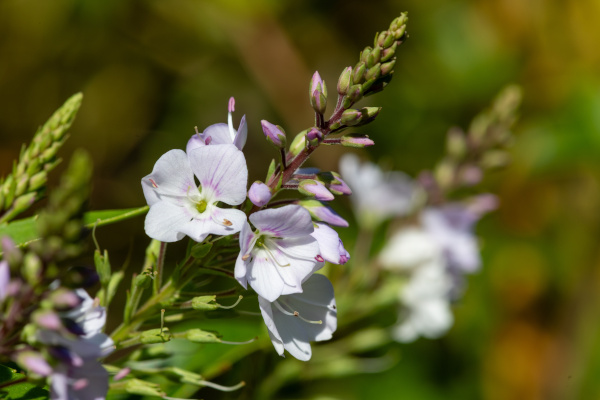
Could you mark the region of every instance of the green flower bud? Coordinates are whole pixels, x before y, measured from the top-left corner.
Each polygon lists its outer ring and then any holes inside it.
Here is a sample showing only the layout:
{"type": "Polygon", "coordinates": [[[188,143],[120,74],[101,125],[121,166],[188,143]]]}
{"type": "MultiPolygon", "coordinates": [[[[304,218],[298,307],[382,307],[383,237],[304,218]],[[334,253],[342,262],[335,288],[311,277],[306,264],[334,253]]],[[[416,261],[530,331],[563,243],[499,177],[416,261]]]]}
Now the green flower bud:
{"type": "Polygon", "coordinates": [[[367,118],[372,119],[376,118],[379,114],[382,108],[383,107],[365,107],[361,109],[361,112],[366,115],[367,118]]]}
{"type": "Polygon", "coordinates": [[[42,170],[30,178],[28,187],[30,191],[34,191],[40,188],[47,183],[47,172],[43,170],[42,170]]]}
{"type": "Polygon", "coordinates": [[[104,286],[109,284],[111,276],[111,265],[109,260],[108,251],[104,249],[104,254],[102,255],[99,250],[96,250],[94,254],[94,262],[101,284],[104,286]]]}
{"type": "Polygon", "coordinates": [[[167,342],[171,340],[173,336],[169,332],[168,328],[164,327],[165,328],[158,328],[145,331],[141,333],[140,338],[140,342],[144,344],[152,344],[163,343],[167,342]]]}
{"type": "Polygon", "coordinates": [[[341,119],[341,123],[345,125],[351,126],[356,125],[362,120],[363,114],[359,111],[355,109],[348,109],[343,112],[341,119]]]}
{"type": "Polygon", "coordinates": [[[381,74],[383,75],[387,75],[391,73],[392,72],[396,62],[396,59],[394,59],[390,61],[381,65],[381,74]]]}
{"type": "Polygon", "coordinates": [[[292,155],[296,156],[306,148],[306,141],[305,137],[308,130],[304,130],[297,135],[296,136],[291,143],[289,151],[292,155]]]}
{"type": "Polygon", "coordinates": [[[337,90],[340,95],[344,95],[347,94],[352,82],[351,75],[352,77],[352,71],[353,71],[352,67],[348,67],[344,69],[339,78],[337,86],[337,90]]]}
{"type": "Polygon", "coordinates": [[[368,46],[360,53],[360,61],[367,63],[368,60],[372,50],[373,50],[372,48],[368,46]]]}
{"type": "Polygon", "coordinates": [[[381,54],[381,60],[380,60],[382,63],[387,61],[393,57],[395,53],[398,43],[399,42],[394,42],[394,44],[390,47],[383,50],[381,54]]]}
{"type": "Polygon", "coordinates": [[[371,68],[370,68],[366,74],[365,79],[368,80],[376,80],[381,74],[381,65],[382,64],[378,63],[371,68]]]}
{"type": "Polygon", "coordinates": [[[463,132],[458,128],[454,128],[449,130],[446,140],[446,150],[449,156],[455,159],[462,159],[466,153],[467,149],[467,145],[466,138],[463,132]]]}
{"type": "Polygon", "coordinates": [[[125,393],[143,396],[149,396],[162,398],[166,395],[160,388],[158,384],[148,382],[138,379],[128,379],[118,382],[111,384],[111,390],[118,392],[120,391],[125,393]]]}
{"type": "Polygon", "coordinates": [[[22,271],[25,279],[30,285],[35,286],[40,280],[43,267],[42,263],[38,256],[30,252],[25,255],[23,262],[23,267],[22,271]]]}
{"type": "Polygon", "coordinates": [[[365,74],[366,70],[366,66],[365,62],[361,61],[354,67],[352,78],[354,83],[361,83],[365,74]]]}
{"type": "Polygon", "coordinates": [[[370,53],[367,59],[366,63],[368,68],[372,68],[373,66],[379,62],[381,54],[381,48],[377,45],[370,53]]]}
{"type": "Polygon", "coordinates": [[[199,343],[220,343],[221,339],[217,337],[216,333],[200,330],[202,329],[191,329],[186,331],[184,335],[185,339],[186,339],[192,342],[199,343]]]}
{"type": "Polygon", "coordinates": [[[361,148],[370,146],[374,145],[374,141],[370,139],[367,135],[353,134],[348,134],[341,137],[340,143],[344,146],[348,147],[361,148]]]}
{"type": "Polygon", "coordinates": [[[215,310],[219,308],[218,304],[215,303],[216,295],[209,295],[203,296],[194,297],[191,302],[193,310],[210,311],[215,310]]]}

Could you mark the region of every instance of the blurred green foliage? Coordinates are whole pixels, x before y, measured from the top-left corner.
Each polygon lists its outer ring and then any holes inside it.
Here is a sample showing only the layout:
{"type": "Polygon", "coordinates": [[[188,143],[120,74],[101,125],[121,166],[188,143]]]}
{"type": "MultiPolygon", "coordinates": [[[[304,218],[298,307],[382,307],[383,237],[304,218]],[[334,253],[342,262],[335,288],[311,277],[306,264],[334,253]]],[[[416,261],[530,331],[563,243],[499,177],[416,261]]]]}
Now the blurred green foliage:
{"type": "MultiPolygon", "coordinates": [[[[306,384],[283,387],[278,398],[351,399],[376,398],[438,399],[600,399],[600,253],[600,52],[596,51],[600,28],[600,4],[597,0],[544,1],[497,0],[491,1],[464,0],[300,1],[117,0],[5,0],[0,3],[0,176],[9,172],[21,146],[69,95],[81,91],[86,96],[62,157],[81,146],[89,150],[96,165],[92,209],[137,207],[145,204],[139,182],[160,155],[172,148],[183,148],[194,128],[225,121],[229,96],[236,96],[236,121],[247,113],[250,137],[245,149],[251,180],[263,178],[273,153],[258,124],[262,118],[283,126],[290,135],[310,126],[312,115],[306,90],[313,71],[317,69],[332,89],[342,68],[354,64],[361,49],[401,11],[409,10],[409,40],[399,48],[394,80],[384,92],[361,103],[384,107],[376,122],[363,129],[379,145],[359,153],[387,167],[414,173],[432,166],[442,154],[446,129],[453,125],[465,126],[507,82],[521,84],[525,95],[510,167],[485,179],[484,188],[500,195],[501,209],[483,221],[479,227],[485,268],[470,279],[465,297],[456,307],[456,325],[445,339],[385,348],[401,358],[391,370],[348,378],[307,378],[306,384]]],[[[102,247],[110,249],[114,266],[125,262],[130,251],[138,265],[147,241],[140,219],[98,231],[102,247]]],[[[224,376],[226,383],[263,378],[275,365],[272,358],[257,355],[224,376]]],[[[348,149],[326,147],[318,151],[310,163],[324,169],[335,169],[339,155],[348,149]]],[[[340,233],[351,249],[356,232],[352,226],[340,233]]],[[[228,398],[251,398],[251,387],[228,398]]],[[[339,201],[340,214],[349,216],[348,202],[339,201]]],[[[217,395],[206,389],[203,398],[217,395]]]]}

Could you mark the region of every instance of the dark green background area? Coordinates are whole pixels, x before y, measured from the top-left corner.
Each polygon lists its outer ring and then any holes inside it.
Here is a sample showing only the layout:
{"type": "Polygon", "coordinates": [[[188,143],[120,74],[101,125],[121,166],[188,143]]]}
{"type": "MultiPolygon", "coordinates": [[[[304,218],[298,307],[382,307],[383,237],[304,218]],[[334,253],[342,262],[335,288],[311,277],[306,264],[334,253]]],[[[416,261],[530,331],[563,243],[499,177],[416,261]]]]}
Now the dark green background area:
{"type": "MultiPolygon", "coordinates": [[[[228,97],[236,96],[235,124],[246,113],[250,135],[245,149],[251,180],[264,178],[269,161],[276,153],[262,137],[261,118],[285,127],[289,137],[310,126],[313,117],[308,102],[308,81],[317,69],[333,94],[341,69],[356,62],[359,51],[401,11],[409,11],[409,39],[399,48],[394,80],[385,91],[360,103],[384,108],[374,123],[356,131],[368,133],[378,145],[358,153],[387,167],[415,173],[434,164],[442,154],[445,132],[451,125],[465,126],[507,83],[518,83],[525,91],[510,167],[487,177],[482,187],[500,196],[501,210],[485,218],[478,228],[484,261],[483,270],[470,278],[466,295],[455,307],[456,324],[447,336],[439,341],[421,340],[414,344],[387,346],[368,355],[376,359],[387,356],[400,361],[388,370],[334,378],[316,372],[301,382],[283,388],[280,398],[349,399],[600,399],[600,273],[600,183],[600,52],[596,51],[600,30],[600,3],[595,0],[539,1],[520,0],[292,1],[259,0],[243,1],[2,0],[0,10],[0,175],[9,171],[23,143],[28,142],[38,126],[73,93],[83,91],[84,101],[63,154],[66,158],[78,146],[89,150],[96,164],[91,209],[127,208],[145,205],[140,183],[158,157],[171,148],[183,148],[195,128],[226,121],[228,97]]],[[[141,218],[97,232],[101,245],[110,250],[114,267],[124,263],[130,250],[134,267],[146,244],[141,218]]],[[[235,379],[264,381],[275,368],[273,354],[256,354],[223,377],[223,383],[236,383],[235,379]]],[[[320,148],[309,163],[326,170],[336,169],[343,148],[320,148]]],[[[340,232],[350,249],[356,235],[355,225],[340,232]]],[[[349,215],[349,202],[341,200],[335,205],[344,216],[349,215]]],[[[221,395],[209,389],[200,392],[205,399],[221,395]]],[[[305,368],[318,371],[318,362],[305,368]]],[[[175,261],[177,245],[169,253],[175,261]]],[[[245,397],[239,392],[226,398],[245,397]]]]}

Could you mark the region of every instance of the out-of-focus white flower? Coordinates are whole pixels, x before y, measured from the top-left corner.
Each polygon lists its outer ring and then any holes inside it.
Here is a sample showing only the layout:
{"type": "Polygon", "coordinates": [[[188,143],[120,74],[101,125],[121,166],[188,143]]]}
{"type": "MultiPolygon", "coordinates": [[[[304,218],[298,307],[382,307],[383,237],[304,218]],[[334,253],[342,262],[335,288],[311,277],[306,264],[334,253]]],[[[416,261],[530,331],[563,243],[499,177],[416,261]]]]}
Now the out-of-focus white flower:
{"type": "Polygon", "coordinates": [[[104,307],[98,306],[84,289],[79,289],[75,292],[82,300],[80,304],[71,310],[60,314],[65,326],[72,334],[66,334],[61,330],[50,330],[40,329],[37,333],[37,339],[48,347],[48,351],[58,362],[50,375],[51,399],[56,400],[99,400],[104,399],[108,390],[108,374],[97,359],[109,355],[115,347],[112,339],[102,332],[106,319],[106,313],[104,307]]]}
{"type": "Polygon", "coordinates": [[[249,218],[253,225],[258,229],[254,233],[247,221],[241,230],[239,240],[241,250],[236,262],[234,274],[239,283],[246,288],[248,283],[261,296],[271,302],[283,295],[302,292],[302,282],[315,271],[323,266],[323,260],[317,240],[311,236],[314,229],[310,214],[306,209],[297,205],[290,205],[279,208],[262,210],[251,214],[249,218]]]}
{"type": "Polygon", "coordinates": [[[392,270],[414,270],[428,263],[435,262],[439,262],[440,257],[442,256],[440,247],[429,233],[422,229],[417,227],[407,227],[396,232],[389,240],[379,255],[379,262],[386,268],[392,270]]]}
{"type": "Polygon", "coordinates": [[[217,207],[218,202],[233,205],[241,204],[245,200],[248,171],[243,153],[232,145],[198,147],[187,154],[181,150],[172,150],[163,155],[156,163],[152,172],[141,180],[145,197],[150,208],[145,221],[145,231],[151,238],[165,242],[173,242],[181,239],[186,235],[198,242],[203,241],[208,234],[229,235],[240,231],[246,219],[245,213],[237,209],[217,207]],[[200,187],[195,183],[194,175],[199,179],[200,187]]]}
{"type": "Polygon", "coordinates": [[[10,282],[10,269],[8,263],[5,261],[0,261],[0,302],[4,300],[8,293],[9,286],[10,282]]]}
{"type": "Polygon", "coordinates": [[[410,177],[400,172],[384,172],[375,164],[368,162],[361,163],[356,155],[346,153],[340,160],[340,171],[343,178],[353,192],[352,200],[358,220],[364,227],[373,228],[385,220],[392,217],[406,215],[412,211],[416,203],[422,196],[422,190],[410,177]]]}
{"type": "Polygon", "coordinates": [[[337,310],[334,295],[333,286],[324,275],[314,274],[303,283],[303,292],[301,293],[280,296],[276,301],[270,302],[259,295],[259,304],[262,316],[269,331],[269,335],[278,354],[284,356],[285,349],[294,357],[303,361],[310,360],[312,353],[310,341],[321,341],[330,340],[337,327],[337,310]]]}

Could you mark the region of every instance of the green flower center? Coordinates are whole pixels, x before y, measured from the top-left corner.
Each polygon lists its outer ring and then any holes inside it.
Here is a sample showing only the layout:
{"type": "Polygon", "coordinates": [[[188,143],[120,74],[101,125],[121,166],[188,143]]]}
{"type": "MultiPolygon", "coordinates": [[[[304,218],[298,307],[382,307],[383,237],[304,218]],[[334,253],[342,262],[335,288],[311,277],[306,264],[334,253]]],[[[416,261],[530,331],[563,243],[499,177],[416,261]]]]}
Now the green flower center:
{"type": "Polygon", "coordinates": [[[202,200],[197,203],[196,204],[196,209],[197,209],[199,213],[201,213],[205,212],[207,207],[207,202],[204,200],[202,200]]]}
{"type": "Polygon", "coordinates": [[[265,243],[265,236],[263,236],[261,235],[257,240],[255,245],[260,247],[264,247],[265,243]]]}

